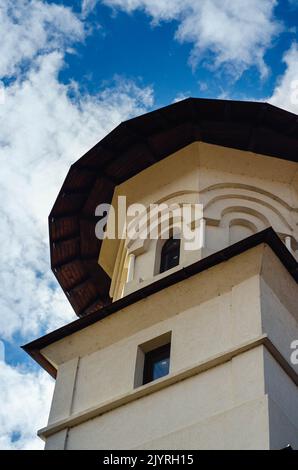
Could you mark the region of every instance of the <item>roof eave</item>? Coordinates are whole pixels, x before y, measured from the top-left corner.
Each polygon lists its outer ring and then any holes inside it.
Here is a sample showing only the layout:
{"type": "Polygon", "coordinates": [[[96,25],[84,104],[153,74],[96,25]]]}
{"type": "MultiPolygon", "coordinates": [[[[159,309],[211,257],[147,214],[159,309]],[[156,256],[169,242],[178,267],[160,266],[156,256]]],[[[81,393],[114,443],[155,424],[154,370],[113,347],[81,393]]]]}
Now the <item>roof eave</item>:
{"type": "Polygon", "coordinates": [[[110,315],[161,290],[228,260],[260,244],[264,243],[270,246],[273,251],[293,278],[298,282],[298,263],[272,228],[268,228],[264,230],[244,239],[194,263],[175,272],[108,305],[89,315],[78,319],[58,329],[27,344],[21,347],[54,378],[56,375],[56,368],[42,355],[41,350],[50,345],[105,318],[110,315]]]}

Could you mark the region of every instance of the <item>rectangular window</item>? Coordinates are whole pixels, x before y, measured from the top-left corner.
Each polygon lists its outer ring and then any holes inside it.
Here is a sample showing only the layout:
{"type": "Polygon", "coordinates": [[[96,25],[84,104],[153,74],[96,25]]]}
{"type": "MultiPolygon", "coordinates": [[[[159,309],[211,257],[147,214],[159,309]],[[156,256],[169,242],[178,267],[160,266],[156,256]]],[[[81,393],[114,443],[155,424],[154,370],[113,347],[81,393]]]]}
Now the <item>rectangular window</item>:
{"type": "Polygon", "coordinates": [[[170,370],[171,337],[172,335],[171,331],[163,334],[157,337],[153,338],[138,346],[137,350],[134,380],[134,387],[136,388],[165,376],[169,374],[170,370]]]}
{"type": "Polygon", "coordinates": [[[146,384],[169,374],[170,358],[170,343],[165,345],[146,353],[145,356],[144,361],[143,380],[143,384],[146,384]]]}

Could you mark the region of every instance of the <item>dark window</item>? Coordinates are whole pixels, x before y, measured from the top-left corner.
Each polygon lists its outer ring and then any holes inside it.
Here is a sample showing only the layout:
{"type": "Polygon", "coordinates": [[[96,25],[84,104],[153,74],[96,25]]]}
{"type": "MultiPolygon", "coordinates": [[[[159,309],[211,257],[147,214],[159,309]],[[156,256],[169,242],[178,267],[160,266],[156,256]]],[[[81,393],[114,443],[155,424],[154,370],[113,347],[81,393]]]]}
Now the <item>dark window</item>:
{"type": "Polygon", "coordinates": [[[148,383],[164,376],[169,373],[170,359],[170,343],[149,352],[145,353],[144,365],[143,378],[143,385],[148,383]]]}
{"type": "Polygon", "coordinates": [[[161,253],[160,272],[161,273],[162,273],[178,265],[179,264],[180,252],[180,239],[176,239],[170,238],[163,246],[161,253]]]}

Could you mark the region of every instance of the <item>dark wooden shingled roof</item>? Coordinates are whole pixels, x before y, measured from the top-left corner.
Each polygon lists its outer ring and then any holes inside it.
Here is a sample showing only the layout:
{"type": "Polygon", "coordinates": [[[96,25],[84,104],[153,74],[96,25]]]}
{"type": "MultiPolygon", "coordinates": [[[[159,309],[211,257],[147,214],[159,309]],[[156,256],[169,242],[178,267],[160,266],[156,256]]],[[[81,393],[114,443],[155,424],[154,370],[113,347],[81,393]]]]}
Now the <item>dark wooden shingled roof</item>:
{"type": "Polygon", "coordinates": [[[98,310],[111,302],[109,295],[110,278],[98,264],[98,259],[101,243],[95,236],[95,209],[98,204],[111,202],[115,186],[121,183],[174,152],[195,141],[199,141],[276,157],[297,162],[298,148],[298,116],[265,103],[246,102],[190,98],[122,123],[75,163],[71,167],[60,191],[49,217],[49,226],[51,257],[51,265],[56,277],[67,296],[77,315],[81,317],[98,310]]]}

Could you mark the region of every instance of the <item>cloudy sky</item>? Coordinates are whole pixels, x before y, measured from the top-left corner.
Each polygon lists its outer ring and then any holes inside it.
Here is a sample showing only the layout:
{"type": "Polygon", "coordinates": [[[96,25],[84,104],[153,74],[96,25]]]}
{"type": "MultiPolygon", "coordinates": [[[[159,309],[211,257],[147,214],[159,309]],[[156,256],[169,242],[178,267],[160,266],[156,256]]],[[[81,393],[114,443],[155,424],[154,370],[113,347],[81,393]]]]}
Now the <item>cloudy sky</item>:
{"type": "Polygon", "coordinates": [[[44,445],[35,435],[36,429],[45,426],[54,382],[24,354],[19,346],[74,319],[74,315],[50,271],[47,231],[47,216],[70,165],[121,121],[189,96],[200,97],[263,100],[298,113],[298,47],[297,42],[298,0],[52,0],[0,0],[0,169],[0,247],[1,257],[0,340],[0,449],[40,449],[44,445]]]}

